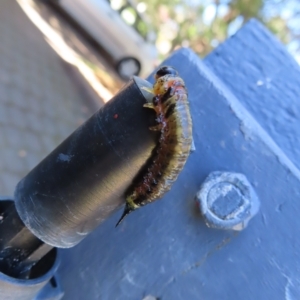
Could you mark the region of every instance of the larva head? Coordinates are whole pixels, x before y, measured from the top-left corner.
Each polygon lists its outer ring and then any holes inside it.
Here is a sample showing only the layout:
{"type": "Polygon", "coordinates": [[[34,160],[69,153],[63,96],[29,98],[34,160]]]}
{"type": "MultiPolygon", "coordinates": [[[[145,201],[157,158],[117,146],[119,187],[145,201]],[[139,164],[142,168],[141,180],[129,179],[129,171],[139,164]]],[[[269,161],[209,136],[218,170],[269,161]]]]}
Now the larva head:
{"type": "Polygon", "coordinates": [[[156,82],[155,82],[153,87],[153,91],[155,95],[162,95],[166,93],[170,87],[174,87],[178,91],[179,87],[184,87],[184,83],[182,79],[178,76],[178,72],[173,68],[169,66],[164,66],[159,69],[158,70],[155,75],[156,82]]]}
{"type": "Polygon", "coordinates": [[[167,66],[162,66],[164,67],[160,67],[157,71],[154,77],[155,77],[155,81],[156,80],[161,77],[166,75],[170,75],[177,76],[178,74],[178,73],[173,67],[167,66]]]}

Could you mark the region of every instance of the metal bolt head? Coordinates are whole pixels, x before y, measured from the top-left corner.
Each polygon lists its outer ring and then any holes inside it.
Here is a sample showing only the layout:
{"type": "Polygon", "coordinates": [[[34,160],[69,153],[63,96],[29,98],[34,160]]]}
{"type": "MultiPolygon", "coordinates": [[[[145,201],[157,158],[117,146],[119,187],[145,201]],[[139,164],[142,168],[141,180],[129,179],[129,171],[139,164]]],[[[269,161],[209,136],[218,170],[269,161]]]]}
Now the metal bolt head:
{"type": "Polygon", "coordinates": [[[159,299],[151,295],[148,295],[141,300],[157,300],[159,299]]]}
{"type": "Polygon", "coordinates": [[[212,172],[206,179],[201,186],[199,191],[196,196],[196,199],[199,203],[200,209],[206,224],[209,227],[228,230],[241,230],[245,228],[252,217],[258,212],[260,204],[258,199],[251,185],[243,174],[227,172],[212,172]]]}

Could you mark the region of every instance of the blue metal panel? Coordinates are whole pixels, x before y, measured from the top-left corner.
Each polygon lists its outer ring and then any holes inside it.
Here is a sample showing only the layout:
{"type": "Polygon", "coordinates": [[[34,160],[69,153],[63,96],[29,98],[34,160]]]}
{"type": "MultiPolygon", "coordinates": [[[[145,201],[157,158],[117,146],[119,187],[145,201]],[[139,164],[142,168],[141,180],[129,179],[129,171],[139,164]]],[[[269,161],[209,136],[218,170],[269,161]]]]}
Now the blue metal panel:
{"type": "MultiPolygon", "coordinates": [[[[171,190],[162,200],[141,209],[131,215],[116,229],[114,227],[120,215],[114,215],[76,247],[62,251],[62,264],[60,272],[65,293],[64,299],[141,299],[148,294],[164,300],[171,299],[229,299],[257,300],[276,299],[300,299],[299,273],[300,267],[300,259],[299,255],[300,243],[299,235],[300,221],[297,217],[300,213],[300,172],[284,153],[239,101],[242,97],[234,89],[234,84],[228,89],[224,84],[224,77],[219,78],[190,51],[185,49],[177,52],[164,63],[176,67],[187,84],[194,126],[194,138],[196,151],[191,154],[186,166],[171,190]],[[195,194],[208,174],[214,171],[231,171],[245,174],[255,190],[261,202],[261,209],[244,231],[238,233],[207,228],[201,218],[194,201],[195,194]]],[[[230,55],[232,61],[238,58],[241,45],[230,44],[236,55],[230,55]]],[[[265,86],[257,86],[262,89],[260,98],[268,100],[270,90],[265,86]]],[[[282,90],[281,97],[288,97],[296,104],[297,96],[288,91],[286,96],[282,90]]],[[[249,81],[247,76],[238,83],[238,92],[241,85],[249,81]]],[[[243,43],[243,49],[255,46],[252,39],[249,45],[243,43]]],[[[276,86],[276,80],[283,84],[280,78],[274,78],[271,85],[276,86]]],[[[265,56],[263,53],[258,64],[263,65],[265,56]]],[[[251,68],[251,54],[247,67],[251,68]]],[[[291,73],[297,67],[291,64],[291,73]]],[[[272,55],[276,56],[276,50],[272,50],[272,55]]],[[[223,74],[229,76],[229,71],[223,74]]],[[[263,36],[265,31],[261,29],[263,36]]]]}
{"type": "Polygon", "coordinates": [[[300,168],[300,70],[299,66],[296,62],[289,54],[283,45],[265,28],[256,20],[252,20],[235,35],[229,39],[204,59],[205,64],[222,80],[238,99],[267,131],[270,135],[296,165],[300,168]]]}

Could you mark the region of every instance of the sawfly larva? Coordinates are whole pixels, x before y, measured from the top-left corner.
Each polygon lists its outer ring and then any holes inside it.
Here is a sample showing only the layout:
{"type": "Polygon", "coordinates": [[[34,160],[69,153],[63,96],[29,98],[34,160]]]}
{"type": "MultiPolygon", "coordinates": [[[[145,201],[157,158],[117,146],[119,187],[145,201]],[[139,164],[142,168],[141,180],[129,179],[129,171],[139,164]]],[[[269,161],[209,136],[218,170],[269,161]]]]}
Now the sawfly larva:
{"type": "Polygon", "coordinates": [[[178,75],[177,71],[171,67],[165,66],[159,69],[155,75],[155,81],[152,92],[154,95],[153,102],[144,104],[145,108],[155,109],[157,125],[148,129],[160,132],[159,141],[146,165],[144,174],[139,175],[135,184],[131,186],[126,196],[126,205],[123,213],[116,226],[118,226],[121,222],[128,214],[137,209],[162,197],[169,190],[183,168],[190,153],[192,141],[192,123],[184,81],[178,75]]]}

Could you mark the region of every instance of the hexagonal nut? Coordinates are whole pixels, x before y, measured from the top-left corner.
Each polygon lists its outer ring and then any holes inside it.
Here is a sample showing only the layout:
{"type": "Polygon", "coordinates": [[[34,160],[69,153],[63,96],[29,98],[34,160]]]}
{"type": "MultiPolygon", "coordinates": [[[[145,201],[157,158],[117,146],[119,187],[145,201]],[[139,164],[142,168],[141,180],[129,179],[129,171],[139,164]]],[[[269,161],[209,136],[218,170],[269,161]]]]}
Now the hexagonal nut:
{"type": "Polygon", "coordinates": [[[201,186],[199,191],[196,196],[196,201],[198,201],[201,212],[207,226],[209,227],[228,230],[235,230],[239,231],[244,229],[247,225],[250,219],[258,212],[260,204],[258,197],[247,179],[243,174],[227,172],[212,172],[206,179],[201,186]]]}

